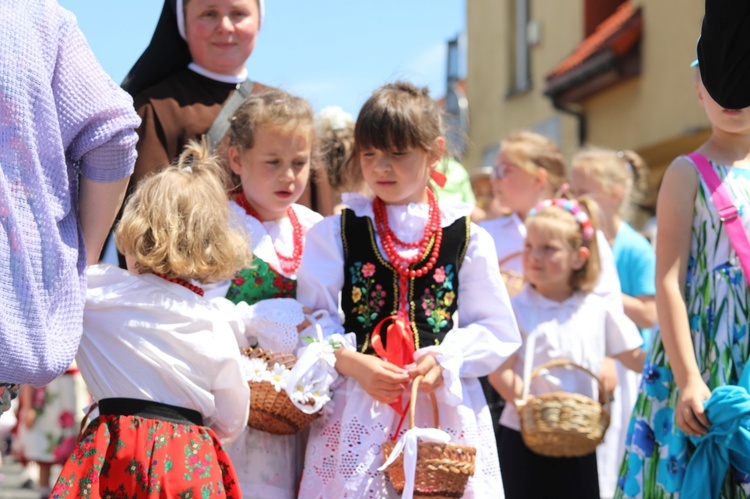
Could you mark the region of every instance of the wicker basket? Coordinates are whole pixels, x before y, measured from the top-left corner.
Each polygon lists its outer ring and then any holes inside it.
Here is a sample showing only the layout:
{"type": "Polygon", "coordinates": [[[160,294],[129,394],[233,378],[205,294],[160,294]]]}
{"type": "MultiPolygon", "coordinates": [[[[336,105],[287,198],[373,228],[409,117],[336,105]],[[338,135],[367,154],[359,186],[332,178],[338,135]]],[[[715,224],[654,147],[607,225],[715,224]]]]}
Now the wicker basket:
{"type": "Polygon", "coordinates": [[[528,396],[528,387],[531,380],[543,370],[554,367],[571,367],[582,371],[594,378],[597,382],[601,393],[605,393],[603,385],[596,375],[587,369],[565,359],[559,359],[543,364],[534,370],[528,380],[524,379],[524,396],[517,406],[519,414],[522,438],[527,447],[538,454],[553,457],[575,457],[591,454],[602,440],[610,422],[609,401],[603,406],[598,402],[580,394],[560,391],[534,396],[528,396]]]}
{"type": "MultiPolygon", "coordinates": [[[[474,474],[476,450],[474,447],[448,443],[418,442],[416,470],[414,484],[414,497],[447,498],[459,498],[463,496],[465,487],[469,478],[474,474]]],[[[405,483],[402,452],[396,460],[387,468],[386,472],[395,489],[400,495],[403,491],[405,483]]],[[[422,376],[418,376],[413,382],[410,402],[409,429],[414,428],[415,422],[415,410],[418,388],[422,376]]],[[[434,394],[430,393],[430,397],[434,419],[434,427],[439,429],[437,404],[434,394]]],[[[390,440],[382,445],[384,460],[391,454],[396,442],[390,440]]]]}
{"type": "MultiPolygon", "coordinates": [[[[283,435],[295,434],[304,429],[315,419],[320,416],[320,412],[309,414],[302,412],[293,404],[285,390],[276,391],[273,385],[267,381],[260,382],[248,382],[250,389],[250,408],[248,420],[249,427],[272,434],[283,435]]],[[[291,369],[297,360],[293,354],[278,354],[256,347],[243,349],[242,354],[251,358],[262,358],[271,369],[274,364],[279,364],[291,369]]]]}

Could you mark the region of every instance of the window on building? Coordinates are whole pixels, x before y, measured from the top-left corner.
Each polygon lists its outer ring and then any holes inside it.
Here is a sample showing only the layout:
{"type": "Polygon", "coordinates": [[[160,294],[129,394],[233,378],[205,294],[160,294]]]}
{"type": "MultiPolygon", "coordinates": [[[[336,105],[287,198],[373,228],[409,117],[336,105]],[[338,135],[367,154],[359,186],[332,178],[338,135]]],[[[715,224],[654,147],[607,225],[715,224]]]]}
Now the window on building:
{"type": "Polygon", "coordinates": [[[511,24],[510,35],[511,39],[509,45],[511,49],[510,59],[512,62],[510,73],[511,77],[509,96],[530,89],[532,85],[531,75],[530,52],[530,48],[528,40],[528,30],[530,17],[529,0],[511,0],[509,4],[511,12],[508,18],[511,24]]]}

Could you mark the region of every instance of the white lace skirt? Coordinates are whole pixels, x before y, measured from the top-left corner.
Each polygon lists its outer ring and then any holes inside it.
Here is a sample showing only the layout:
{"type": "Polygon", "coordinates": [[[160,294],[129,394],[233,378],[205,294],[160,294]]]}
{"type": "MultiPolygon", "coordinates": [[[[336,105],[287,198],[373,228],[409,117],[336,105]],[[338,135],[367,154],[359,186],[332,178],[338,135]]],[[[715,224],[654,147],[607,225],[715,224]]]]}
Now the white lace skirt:
{"type": "MultiPolygon", "coordinates": [[[[380,446],[390,438],[398,423],[399,417],[389,405],[374,401],[353,378],[346,378],[333,392],[333,413],[311,424],[299,497],[310,498],[399,498],[384,473],[376,470],[385,460],[380,446]]],[[[442,388],[437,392],[441,428],[451,435],[452,442],[477,447],[476,474],[469,481],[464,497],[487,499],[504,497],[494,435],[488,407],[478,379],[463,380],[463,402],[456,408],[443,403],[442,388]]],[[[425,394],[418,398],[416,427],[434,427],[430,401],[425,394]]],[[[400,433],[407,429],[408,419],[400,433]]],[[[405,391],[404,401],[409,396],[405,391]]]]}

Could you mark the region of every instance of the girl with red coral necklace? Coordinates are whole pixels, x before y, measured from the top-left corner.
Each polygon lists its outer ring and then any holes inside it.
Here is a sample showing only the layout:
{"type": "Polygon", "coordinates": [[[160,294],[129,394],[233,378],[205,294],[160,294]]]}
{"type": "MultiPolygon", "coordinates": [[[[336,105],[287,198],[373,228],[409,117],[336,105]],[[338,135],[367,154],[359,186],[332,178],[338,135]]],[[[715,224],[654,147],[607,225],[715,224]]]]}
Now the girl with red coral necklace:
{"type": "Polygon", "coordinates": [[[434,171],[445,149],[440,111],[426,90],[401,81],[380,87],[362,107],[355,126],[355,147],[349,168],[359,168],[375,199],[351,196],[342,215],[327,218],[310,230],[299,276],[298,301],[314,310],[328,310],[330,319],[319,321],[326,334],[346,334],[344,343],[336,352],[336,369],[343,379],[334,389],[331,415],[312,424],[306,452],[300,497],[397,497],[396,491],[379,468],[385,461],[380,444],[403,437],[406,428],[402,421],[412,380],[421,375],[416,427],[433,427],[430,403],[424,393],[433,392],[437,398],[441,428],[447,432],[452,442],[477,447],[477,472],[468,482],[464,497],[498,497],[502,490],[496,454],[492,445],[493,429],[478,377],[488,375],[519,347],[520,338],[489,234],[470,222],[471,206],[438,202],[428,184],[430,180],[441,181],[434,171]]]}
{"type": "MultiPolygon", "coordinates": [[[[244,222],[254,257],[253,262],[235,275],[233,279],[210,291],[208,296],[224,296],[234,303],[246,302],[259,320],[250,325],[243,337],[238,338],[241,347],[258,346],[276,353],[297,353],[302,346],[299,333],[306,324],[303,308],[296,300],[296,274],[302,258],[305,232],[323,217],[296,202],[307,186],[316,147],[313,111],[306,101],[281,90],[270,90],[250,96],[239,108],[230,121],[228,159],[238,187],[231,195],[230,208],[244,222]]],[[[302,463],[302,438],[298,435],[274,435],[248,427],[228,449],[237,471],[244,498],[296,498],[302,463]]]]}

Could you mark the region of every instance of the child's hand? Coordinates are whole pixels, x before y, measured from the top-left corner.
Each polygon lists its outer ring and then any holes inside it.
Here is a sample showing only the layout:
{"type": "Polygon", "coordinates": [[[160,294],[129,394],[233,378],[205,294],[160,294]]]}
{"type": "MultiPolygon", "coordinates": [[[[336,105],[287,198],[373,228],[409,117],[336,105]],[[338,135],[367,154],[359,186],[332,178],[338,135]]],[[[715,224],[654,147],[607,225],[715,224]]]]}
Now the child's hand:
{"type": "Polygon", "coordinates": [[[406,388],[409,381],[409,376],[404,369],[383,360],[375,356],[339,349],[336,354],[337,358],[336,368],[342,374],[353,377],[371,397],[380,402],[391,404],[398,401],[406,388]]]}
{"type": "MultiPolygon", "coordinates": [[[[306,319],[301,322],[301,323],[297,325],[297,330],[300,334],[304,330],[311,325],[310,320],[306,319]]],[[[309,315],[313,313],[311,309],[307,307],[303,307],[303,310],[302,310],[305,315],[309,315]]]]}
{"type": "Polygon", "coordinates": [[[429,393],[433,391],[443,383],[443,367],[438,363],[433,355],[427,354],[414,363],[407,366],[408,374],[412,380],[418,376],[424,376],[420,383],[420,387],[424,392],[429,393]]]}
{"type": "Polygon", "coordinates": [[[606,393],[607,398],[612,395],[618,383],[618,379],[617,370],[615,362],[612,358],[605,357],[601,363],[599,376],[601,381],[604,386],[606,393]]]}
{"type": "Polygon", "coordinates": [[[710,425],[703,406],[703,402],[711,397],[711,391],[702,379],[697,378],[688,381],[684,388],[680,390],[680,393],[677,405],[675,409],[675,421],[680,429],[687,434],[693,436],[700,436],[704,435],[710,425]]]}

